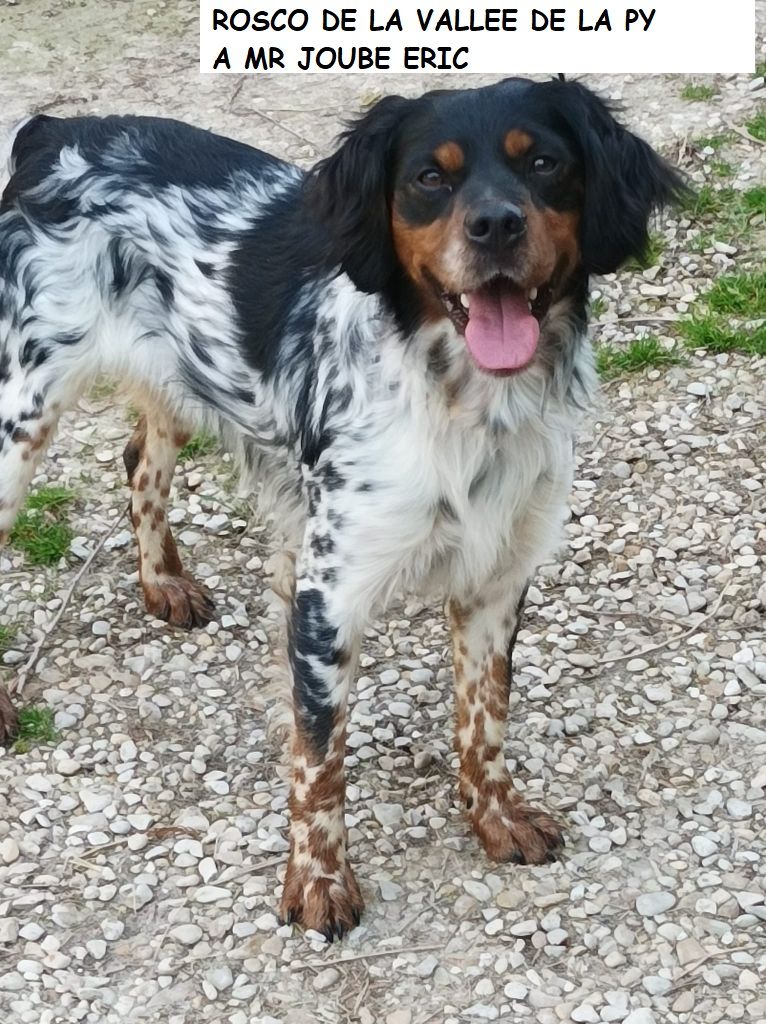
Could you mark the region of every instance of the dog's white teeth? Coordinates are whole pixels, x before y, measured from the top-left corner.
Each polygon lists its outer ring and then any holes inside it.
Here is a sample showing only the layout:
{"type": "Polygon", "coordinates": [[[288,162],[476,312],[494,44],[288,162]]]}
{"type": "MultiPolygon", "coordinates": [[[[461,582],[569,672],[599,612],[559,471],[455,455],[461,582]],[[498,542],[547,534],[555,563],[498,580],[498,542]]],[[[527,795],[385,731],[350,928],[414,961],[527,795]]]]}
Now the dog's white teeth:
{"type": "Polygon", "coordinates": [[[459,297],[462,305],[465,309],[469,309],[469,301],[467,293],[461,293],[459,297]]]}
{"type": "Polygon", "coordinates": [[[538,292],[537,287],[533,287],[529,293],[529,301],[532,302],[537,298],[538,292]]]}

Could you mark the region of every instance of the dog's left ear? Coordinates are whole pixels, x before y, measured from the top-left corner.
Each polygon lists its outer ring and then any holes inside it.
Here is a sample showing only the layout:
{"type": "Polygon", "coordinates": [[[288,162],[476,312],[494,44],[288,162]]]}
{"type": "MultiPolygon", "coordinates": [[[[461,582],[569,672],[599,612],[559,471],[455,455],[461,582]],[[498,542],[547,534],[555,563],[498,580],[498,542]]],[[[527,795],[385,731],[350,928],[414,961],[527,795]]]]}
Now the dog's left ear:
{"type": "Polygon", "coordinates": [[[391,234],[389,201],[393,156],[400,127],[414,101],[390,95],[379,101],[341,136],[341,144],[333,154],[316,165],[310,174],[306,184],[309,207],[325,232],[328,264],[341,267],[360,290],[371,293],[381,290],[394,274],[396,263],[391,234]]]}
{"type": "Polygon", "coordinates": [[[629,258],[642,259],[647,248],[649,220],[653,211],[683,198],[690,192],[681,174],[659,155],[642,139],[625,129],[614,117],[606,104],[592,92],[578,83],[553,82],[549,85],[559,93],[557,106],[574,135],[581,152],[585,177],[585,196],[582,229],[582,251],[585,268],[589,273],[605,274],[613,272],[629,258]]]}

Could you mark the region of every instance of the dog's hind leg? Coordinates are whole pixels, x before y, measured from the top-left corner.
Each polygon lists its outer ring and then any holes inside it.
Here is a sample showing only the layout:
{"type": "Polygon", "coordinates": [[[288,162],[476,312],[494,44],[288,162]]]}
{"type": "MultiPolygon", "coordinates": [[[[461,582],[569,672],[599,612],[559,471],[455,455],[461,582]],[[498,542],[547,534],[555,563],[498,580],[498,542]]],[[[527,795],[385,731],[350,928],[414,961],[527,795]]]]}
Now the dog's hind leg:
{"type": "Polygon", "coordinates": [[[191,436],[171,413],[160,404],[152,403],[140,418],[133,435],[124,450],[123,457],[131,491],[130,514],[139,547],[139,573],[147,610],[152,614],[174,625],[186,628],[204,625],[212,620],[214,613],[213,601],[207,589],[197,583],[184,571],[168,522],[166,508],[178,452],[191,436]]]}
{"type": "Polygon", "coordinates": [[[28,372],[0,345],[0,547],[7,541],[36,469],[53,438],[61,413],[76,402],[80,389],[74,382],[65,378],[53,379],[36,368],[28,372]]]}
{"type": "MultiPolygon", "coordinates": [[[[29,348],[19,347],[9,333],[3,334],[0,322],[0,549],[7,542],[38,464],[52,440],[61,414],[76,402],[80,390],[79,381],[65,374],[55,375],[29,348]]],[[[0,687],[0,745],[16,733],[17,715],[4,688],[0,687]]]]}

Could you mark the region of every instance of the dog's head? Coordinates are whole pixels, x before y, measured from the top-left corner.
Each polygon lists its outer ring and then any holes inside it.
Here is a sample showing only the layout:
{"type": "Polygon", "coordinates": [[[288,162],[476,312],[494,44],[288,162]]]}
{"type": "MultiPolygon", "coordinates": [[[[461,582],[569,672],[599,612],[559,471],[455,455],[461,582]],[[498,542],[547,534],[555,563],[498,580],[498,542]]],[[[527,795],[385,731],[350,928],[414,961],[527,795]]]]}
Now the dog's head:
{"type": "Polygon", "coordinates": [[[316,166],[309,180],[310,197],[326,231],[330,257],[361,290],[414,299],[421,321],[449,318],[465,339],[475,361],[487,371],[508,372],[523,368],[534,358],[542,323],[551,304],[593,273],[614,272],[629,256],[640,258],[646,246],[648,221],[652,210],[674,199],[684,188],[681,177],[644,142],[621,126],[598,97],[580,84],[509,79],[496,85],[474,90],[433,92],[413,100],[387,96],[345,133],[338,151],[316,166]]]}

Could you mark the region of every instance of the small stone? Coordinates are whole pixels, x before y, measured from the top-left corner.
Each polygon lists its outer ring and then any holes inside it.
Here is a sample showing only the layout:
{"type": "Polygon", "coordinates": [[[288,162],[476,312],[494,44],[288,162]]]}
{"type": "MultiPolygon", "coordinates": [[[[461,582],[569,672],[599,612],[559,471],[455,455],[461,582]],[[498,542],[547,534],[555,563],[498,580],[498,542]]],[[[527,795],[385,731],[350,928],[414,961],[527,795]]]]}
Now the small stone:
{"type": "Polygon", "coordinates": [[[573,1009],[570,1014],[571,1020],[578,1022],[586,1022],[586,1024],[598,1024],[599,1020],[599,1014],[591,1004],[585,1003],[573,1009]]]}
{"type": "Polygon", "coordinates": [[[172,928],[169,934],[171,938],[186,946],[191,946],[197,943],[202,937],[203,933],[201,928],[195,924],[183,924],[172,928]]]}
{"type": "Polygon", "coordinates": [[[233,982],[233,975],[231,969],[227,966],[222,966],[211,969],[206,973],[205,978],[208,982],[217,992],[224,991],[232,986],[233,982]]]}
{"type": "Polygon", "coordinates": [[[519,982],[509,982],[504,988],[504,993],[507,998],[514,1001],[521,1001],[527,998],[528,988],[523,984],[519,982]]]}
{"type": "Polygon", "coordinates": [[[676,1013],[690,1013],[694,1008],[695,1004],[694,993],[690,990],[681,993],[672,1004],[672,1010],[676,1013]]]}
{"type": "Polygon", "coordinates": [[[394,902],[400,899],[404,891],[402,887],[389,879],[380,880],[379,886],[382,899],[387,902],[394,902]]]}
{"type": "Polygon", "coordinates": [[[464,882],[463,886],[466,892],[479,902],[485,902],[491,899],[491,891],[485,883],[473,879],[469,879],[464,882]]]}
{"type": "Polygon", "coordinates": [[[93,939],[86,941],[85,945],[87,950],[95,960],[102,960],[106,954],[107,948],[106,942],[102,939],[93,939]]]}
{"type": "Polygon", "coordinates": [[[416,967],[416,973],[422,978],[427,978],[431,977],[438,966],[438,959],[432,954],[423,959],[416,967]]]}
{"type": "Polygon", "coordinates": [[[699,857],[703,858],[711,856],[717,852],[718,848],[715,842],[709,838],[703,835],[696,835],[691,839],[691,844],[694,851],[699,857]]]}
{"type": "Polygon", "coordinates": [[[663,995],[668,992],[672,986],[672,982],[668,979],[657,975],[650,975],[643,978],[643,985],[648,994],[654,996],[663,995]]]}
{"type": "Polygon", "coordinates": [[[512,925],[509,930],[512,935],[519,937],[524,937],[532,935],[537,929],[537,921],[534,919],[527,919],[512,925]]]}
{"type": "Polygon", "coordinates": [[[404,813],[404,809],[401,804],[389,803],[376,803],[373,808],[373,813],[377,821],[383,826],[394,827],[402,820],[404,813]]]}
{"type": "Polygon", "coordinates": [[[102,934],[107,941],[114,941],[120,938],[124,931],[125,926],[123,922],[115,919],[104,919],[101,923],[101,928],[102,934]]]}
{"type": "Polygon", "coordinates": [[[195,895],[195,901],[202,904],[206,904],[220,902],[231,899],[231,892],[224,887],[212,885],[203,885],[197,891],[195,895]]]}
{"type": "Polygon", "coordinates": [[[720,730],[715,726],[711,724],[705,724],[694,730],[690,731],[687,735],[690,742],[702,744],[715,744],[719,742],[720,736],[720,730]]]}
{"type": "Polygon", "coordinates": [[[636,909],[641,916],[646,917],[654,917],[664,913],[673,907],[676,902],[676,898],[669,892],[658,891],[656,892],[643,894],[636,899],[636,909]]]}
{"type": "Polygon", "coordinates": [[[697,940],[692,937],[688,937],[679,941],[676,946],[676,954],[680,965],[685,966],[691,963],[702,960],[707,956],[707,951],[697,940]]]}
{"type": "Polygon", "coordinates": [[[623,1024],[656,1024],[656,1019],[651,1009],[642,1007],[633,1011],[624,1018],[623,1024]]]}
{"type": "Polygon", "coordinates": [[[386,1024],[411,1024],[412,1020],[412,1012],[408,1009],[400,1009],[389,1013],[386,1017],[386,1024]]]}
{"type": "Polygon", "coordinates": [[[9,836],[4,839],[0,844],[0,859],[4,864],[9,865],[17,861],[20,855],[20,850],[18,844],[15,839],[9,836]]]}
{"type": "Polygon", "coordinates": [[[748,801],[732,798],[726,801],[726,809],[729,816],[737,820],[744,820],[751,817],[752,813],[752,806],[748,801]]]}

